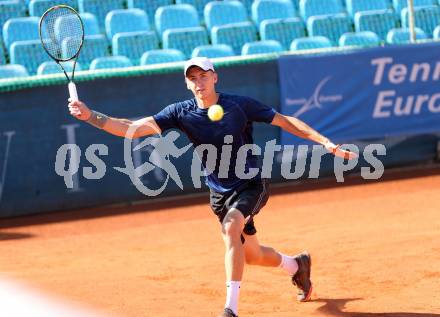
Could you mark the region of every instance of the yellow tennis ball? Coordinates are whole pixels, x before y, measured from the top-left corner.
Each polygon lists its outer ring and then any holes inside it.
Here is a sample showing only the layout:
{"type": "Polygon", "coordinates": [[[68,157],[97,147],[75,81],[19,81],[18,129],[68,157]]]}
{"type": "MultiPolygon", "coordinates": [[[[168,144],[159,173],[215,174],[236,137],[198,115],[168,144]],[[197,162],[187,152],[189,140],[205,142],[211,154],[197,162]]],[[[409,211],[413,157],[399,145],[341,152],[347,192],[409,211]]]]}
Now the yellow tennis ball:
{"type": "Polygon", "coordinates": [[[213,105],[209,107],[208,112],[208,117],[213,121],[218,121],[222,119],[224,114],[223,108],[219,105],[213,105]]]}

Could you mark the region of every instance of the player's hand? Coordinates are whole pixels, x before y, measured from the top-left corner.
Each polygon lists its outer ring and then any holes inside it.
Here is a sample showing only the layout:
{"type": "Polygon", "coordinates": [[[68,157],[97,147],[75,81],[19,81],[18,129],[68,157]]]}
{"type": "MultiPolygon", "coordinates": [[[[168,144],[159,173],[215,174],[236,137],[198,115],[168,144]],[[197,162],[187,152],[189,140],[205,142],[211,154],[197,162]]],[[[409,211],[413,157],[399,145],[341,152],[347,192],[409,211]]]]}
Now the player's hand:
{"type": "Polygon", "coordinates": [[[91,111],[86,105],[86,104],[80,101],[71,101],[69,98],[69,102],[68,106],[70,114],[76,118],[80,120],[85,121],[89,119],[91,115],[91,111]]]}
{"type": "Polygon", "coordinates": [[[341,149],[340,147],[341,145],[340,144],[336,145],[331,142],[328,142],[324,144],[324,145],[327,150],[328,151],[334,155],[341,158],[348,160],[354,159],[358,157],[358,154],[350,151],[341,149]]]}

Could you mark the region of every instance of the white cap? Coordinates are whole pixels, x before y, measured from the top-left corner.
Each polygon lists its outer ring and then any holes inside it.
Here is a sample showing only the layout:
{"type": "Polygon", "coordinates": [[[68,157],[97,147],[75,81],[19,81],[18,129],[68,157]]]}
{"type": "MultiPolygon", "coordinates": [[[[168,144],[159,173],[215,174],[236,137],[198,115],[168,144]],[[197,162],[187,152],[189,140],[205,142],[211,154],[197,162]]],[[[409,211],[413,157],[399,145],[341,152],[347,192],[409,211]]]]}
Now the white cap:
{"type": "Polygon", "coordinates": [[[185,77],[187,72],[190,67],[195,66],[199,67],[205,71],[206,71],[210,70],[214,72],[214,66],[213,64],[208,58],[204,57],[194,57],[186,62],[185,64],[184,71],[185,77]]]}

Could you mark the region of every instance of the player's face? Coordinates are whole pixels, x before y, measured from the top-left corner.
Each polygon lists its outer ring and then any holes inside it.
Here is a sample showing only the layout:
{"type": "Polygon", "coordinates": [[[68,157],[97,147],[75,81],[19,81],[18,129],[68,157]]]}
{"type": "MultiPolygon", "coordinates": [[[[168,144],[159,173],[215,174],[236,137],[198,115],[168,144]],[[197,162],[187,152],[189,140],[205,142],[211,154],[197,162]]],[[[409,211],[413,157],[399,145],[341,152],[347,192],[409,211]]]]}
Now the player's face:
{"type": "Polygon", "coordinates": [[[215,85],[217,82],[217,74],[212,71],[205,71],[198,67],[193,67],[188,70],[185,81],[186,79],[187,88],[193,92],[194,96],[201,99],[205,99],[210,97],[217,92],[215,92],[215,85]]]}

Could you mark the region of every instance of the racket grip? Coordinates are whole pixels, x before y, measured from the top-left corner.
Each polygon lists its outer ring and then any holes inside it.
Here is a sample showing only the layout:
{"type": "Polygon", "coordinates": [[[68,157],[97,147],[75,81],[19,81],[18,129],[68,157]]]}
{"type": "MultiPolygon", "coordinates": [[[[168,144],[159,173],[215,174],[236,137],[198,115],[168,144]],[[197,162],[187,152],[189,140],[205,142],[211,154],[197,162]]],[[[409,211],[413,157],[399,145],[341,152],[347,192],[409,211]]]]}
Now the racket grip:
{"type": "Polygon", "coordinates": [[[73,101],[77,101],[79,100],[78,97],[76,86],[74,82],[69,82],[68,85],[68,87],[70,98],[73,101]]]}

